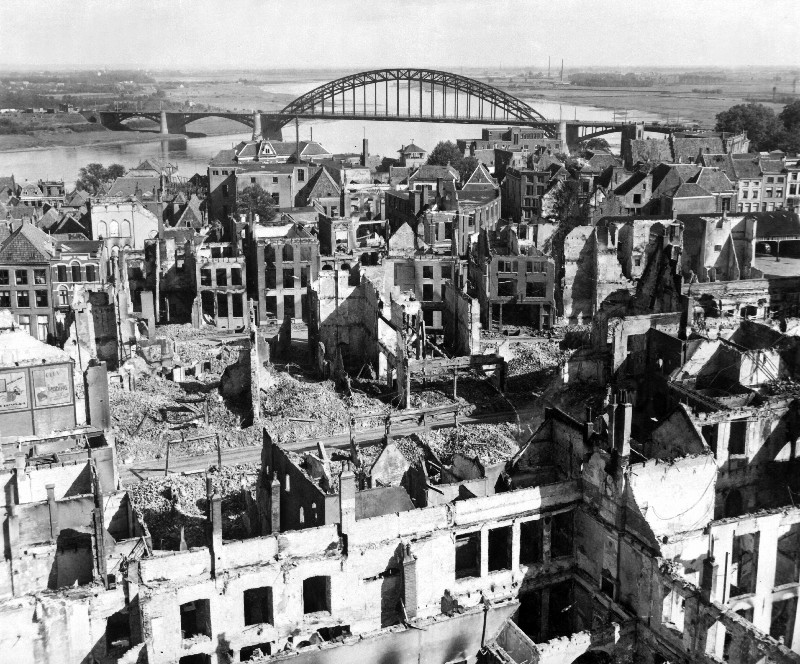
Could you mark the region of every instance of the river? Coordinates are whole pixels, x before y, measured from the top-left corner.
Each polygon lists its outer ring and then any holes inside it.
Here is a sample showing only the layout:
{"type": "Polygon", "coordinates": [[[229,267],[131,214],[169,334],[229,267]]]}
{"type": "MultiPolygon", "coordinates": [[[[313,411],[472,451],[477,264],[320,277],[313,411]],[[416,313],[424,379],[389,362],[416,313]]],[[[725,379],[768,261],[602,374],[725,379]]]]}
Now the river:
{"type": "MultiPolygon", "coordinates": [[[[91,162],[120,163],[129,168],[135,166],[147,157],[157,157],[179,165],[179,174],[188,177],[196,172],[205,173],[208,161],[218,152],[250,137],[250,131],[239,133],[135,143],[117,143],[104,145],[52,147],[5,152],[0,153],[0,175],[14,175],[18,183],[28,180],[63,178],[66,182],[74,182],[81,167],[91,162]]],[[[430,151],[438,141],[469,137],[480,137],[480,126],[462,124],[340,120],[332,121],[313,120],[299,123],[301,141],[312,137],[333,153],[360,152],[363,137],[369,138],[370,153],[396,158],[399,147],[412,141],[430,151]]],[[[613,110],[587,106],[576,106],[520,96],[547,118],[598,120],[614,119],[613,110]]],[[[299,95],[324,82],[310,78],[305,81],[284,82],[262,86],[264,91],[299,95]]],[[[659,115],[632,111],[627,119],[664,120],[659,115]]],[[[284,139],[295,140],[294,125],[284,127],[284,139]]],[[[608,138],[612,146],[618,146],[619,137],[611,134],[608,138]]],[[[427,91],[423,104],[426,110],[431,107],[427,91]]],[[[412,97],[413,112],[417,112],[418,97],[412,97]]],[[[361,97],[356,97],[357,108],[361,103],[361,97]]],[[[396,94],[392,92],[389,96],[390,103],[396,94]]],[[[400,101],[405,106],[405,92],[400,101]]],[[[437,100],[434,112],[440,111],[437,100]]]]}

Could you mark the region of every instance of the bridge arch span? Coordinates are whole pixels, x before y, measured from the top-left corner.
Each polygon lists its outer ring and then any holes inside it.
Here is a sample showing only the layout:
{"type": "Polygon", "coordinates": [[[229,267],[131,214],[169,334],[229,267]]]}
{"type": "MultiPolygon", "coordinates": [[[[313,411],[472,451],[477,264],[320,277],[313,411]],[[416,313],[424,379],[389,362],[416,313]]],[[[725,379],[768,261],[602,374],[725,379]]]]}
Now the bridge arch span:
{"type": "Polygon", "coordinates": [[[366,115],[367,95],[365,89],[363,99],[363,110],[356,107],[355,90],[375,86],[371,112],[391,118],[442,121],[471,119],[487,121],[509,120],[517,123],[524,122],[539,124],[548,122],[546,118],[526,103],[514,96],[493,86],[462,75],[431,69],[394,68],[372,70],[342,77],[319,86],[295,99],[277,114],[287,118],[309,116],[332,116],[351,117],[355,115],[366,115]],[[437,91],[442,92],[444,100],[444,115],[437,118],[434,107],[434,96],[437,91]],[[432,93],[430,102],[430,115],[423,107],[423,88],[428,85],[432,93]],[[383,113],[378,114],[378,86],[385,86],[383,100],[385,104],[383,113]],[[417,93],[413,94],[415,107],[412,114],[412,84],[419,84],[419,115],[416,108],[417,93]],[[451,103],[452,116],[447,114],[446,93],[455,93],[455,101],[451,103]],[[390,101],[389,89],[390,83],[398,86],[394,98],[390,101]],[[407,114],[401,114],[401,96],[407,100],[407,114]],[[401,95],[400,88],[402,83],[408,84],[407,92],[401,95]],[[352,113],[347,110],[349,92],[352,100],[352,113]],[[395,112],[390,114],[390,102],[395,101],[395,112]],[[464,97],[459,110],[459,94],[464,97]]]}

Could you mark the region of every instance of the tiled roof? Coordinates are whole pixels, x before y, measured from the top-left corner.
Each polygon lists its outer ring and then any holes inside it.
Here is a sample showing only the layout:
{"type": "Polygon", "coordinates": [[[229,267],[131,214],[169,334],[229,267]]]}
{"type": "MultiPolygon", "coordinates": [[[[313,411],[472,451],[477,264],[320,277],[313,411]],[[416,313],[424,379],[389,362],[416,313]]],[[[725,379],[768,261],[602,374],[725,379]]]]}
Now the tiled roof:
{"type": "Polygon", "coordinates": [[[425,153],[426,151],[422,148],[413,143],[402,147],[398,152],[402,154],[417,153],[425,153]]]}
{"type": "Polygon", "coordinates": [[[723,193],[735,191],[733,185],[724,172],[715,168],[706,167],[702,167],[700,171],[687,182],[697,184],[709,192],[718,193],[723,193]]]}
{"type": "Polygon", "coordinates": [[[484,164],[480,162],[468,179],[463,188],[465,189],[474,188],[490,188],[494,189],[498,186],[494,178],[493,178],[484,164]]]}
{"type": "Polygon", "coordinates": [[[783,161],[779,159],[768,159],[762,158],[760,161],[761,169],[763,173],[776,174],[783,172],[785,170],[783,161]]]}
{"type": "Polygon", "coordinates": [[[614,190],[614,194],[619,195],[625,195],[632,190],[643,181],[647,179],[649,173],[645,171],[638,171],[634,173],[614,190]]]}
{"type": "Polygon", "coordinates": [[[721,137],[717,136],[691,137],[681,137],[675,136],[672,139],[673,153],[673,161],[694,161],[702,153],[710,153],[715,154],[724,153],[724,145],[721,137]]]}
{"type": "Polygon", "coordinates": [[[236,155],[235,149],[230,149],[221,150],[213,157],[209,163],[209,166],[224,166],[235,165],[234,159],[236,155]]]}
{"type": "Polygon", "coordinates": [[[698,184],[692,183],[682,183],[676,190],[673,195],[673,198],[708,197],[713,195],[698,184]]]}
{"type": "Polygon", "coordinates": [[[108,189],[107,194],[113,196],[134,196],[139,194],[150,198],[154,198],[153,191],[157,192],[161,185],[160,176],[133,177],[123,176],[115,180],[108,189]]]}
{"type": "Polygon", "coordinates": [[[23,223],[0,244],[0,262],[5,264],[47,262],[55,255],[55,247],[50,237],[45,233],[30,223],[23,223]]]}
{"type": "Polygon", "coordinates": [[[733,163],[733,160],[729,154],[715,154],[708,153],[700,155],[699,162],[702,166],[713,167],[719,168],[732,181],[736,180],[736,176],[733,163]]]}
{"type": "Polygon", "coordinates": [[[762,177],[762,172],[759,160],[751,155],[733,155],[731,159],[736,179],[756,179],[762,177]]]}

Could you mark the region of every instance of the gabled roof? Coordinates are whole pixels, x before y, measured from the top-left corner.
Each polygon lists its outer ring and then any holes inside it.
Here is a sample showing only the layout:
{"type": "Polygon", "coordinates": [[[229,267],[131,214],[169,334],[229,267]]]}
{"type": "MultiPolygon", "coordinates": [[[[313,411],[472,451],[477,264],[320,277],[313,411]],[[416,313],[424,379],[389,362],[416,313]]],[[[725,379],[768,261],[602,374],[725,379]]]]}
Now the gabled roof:
{"type": "Polygon", "coordinates": [[[708,197],[712,196],[712,194],[701,186],[695,183],[682,183],[675,191],[672,197],[677,198],[708,197]]]}
{"type": "Polygon", "coordinates": [[[696,160],[700,154],[705,153],[717,154],[725,152],[722,138],[718,136],[687,137],[673,136],[672,139],[673,157],[674,161],[679,161],[696,160]]]}
{"type": "Polygon", "coordinates": [[[649,172],[641,170],[634,173],[614,190],[614,194],[620,196],[625,195],[631,191],[649,176],[649,172]]]}
{"type": "Polygon", "coordinates": [[[487,188],[494,189],[498,188],[496,180],[492,177],[487,168],[481,161],[463,186],[463,189],[485,189],[487,188]]]}
{"type": "Polygon", "coordinates": [[[780,159],[769,159],[761,158],[760,160],[761,170],[766,174],[778,174],[785,171],[784,162],[780,159]]]}
{"type": "Polygon", "coordinates": [[[737,154],[732,156],[732,163],[734,172],[737,179],[761,178],[762,174],[761,167],[758,158],[748,154],[737,154]]]}
{"type": "Polygon", "coordinates": [[[732,183],[722,171],[716,168],[702,167],[700,171],[694,176],[688,180],[688,183],[698,184],[709,192],[718,193],[734,192],[734,187],[732,183]]]}
{"type": "Polygon", "coordinates": [[[200,228],[203,224],[203,216],[201,208],[202,203],[196,195],[192,195],[186,206],[176,221],[175,226],[184,227],[200,228]]]}
{"type": "Polygon", "coordinates": [[[306,201],[316,197],[321,197],[338,196],[341,191],[340,187],[336,181],[329,172],[327,168],[320,168],[308,181],[301,191],[301,195],[306,201]]]}
{"type": "Polygon", "coordinates": [[[713,167],[717,168],[724,172],[728,179],[732,181],[736,180],[736,174],[734,169],[733,160],[729,154],[705,153],[700,155],[698,161],[702,166],[713,167]]]}
{"type": "Polygon", "coordinates": [[[606,152],[595,152],[590,158],[586,160],[586,163],[591,170],[598,173],[605,171],[607,168],[621,165],[620,160],[613,154],[606,152]]]}
{"type": "Polygon", "coordinates": [[[86,203],[90,198],[91,195],[87,192],[82,190],[76,189],[69,195],[65,203],[65,206],[72,207],[80,207],[86,203]]]}
{"type": "Polygon", "coordinates": [[[55,256],[56,250],[52,239],[45,233],[30,223],[23,223],[0,244],[0,262],[5,264],[47,262],[55,256]]]}

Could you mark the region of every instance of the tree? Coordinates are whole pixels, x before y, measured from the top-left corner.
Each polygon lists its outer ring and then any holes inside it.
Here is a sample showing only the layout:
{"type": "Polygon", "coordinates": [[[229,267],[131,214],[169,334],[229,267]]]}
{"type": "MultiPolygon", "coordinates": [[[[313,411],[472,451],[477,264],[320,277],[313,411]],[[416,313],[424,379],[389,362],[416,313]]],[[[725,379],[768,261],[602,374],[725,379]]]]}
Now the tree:
{"type": "Polygon", "coordinates": [[[786,105],[779,115],[778,117],[783,124],[787,132],[794,133],[792,132],[800,131],[800,100],[798,100],[786,105]]]}
{"type": "Polygon", "coordinates": [[[429,154],[427,164],[432,165],[446,166],[449,164],[458,170],[464,158],[462,153],[459,149],[456,144],[451,141],[440,141],[429,154]]]}
{"type": "Polygon", "coordinates": [[[761,104],[754,103],[736,105],[717,115],[716,130],[737,133],[746,131],[753,150],[758,151],[773,149],[781,131],[781,123],[775,115],[773,110],[761,104]]]}
{"type": "Polygon", "coordinates": [[[76,187],[95,195],[102,189],[103,185],[116,179],[123,176],[126,171],[125,167],[119,164],[113,164],[106,168],[100,163],[93,162],[80,169],[76,187]]]}
{"type": "Polygon", "coordinates": [[[251,184],[245,188],[237,195],[236,212],[240,214],[253,215],[258,215],[260,222],[269,221],[275,218],[277,213],[274,201],[270,195],[258,184],[251,184]]]}
{"type": "Polygon", "coordinates": [[[588,140],[581,144],[582,150],[590,150],[609,149],[609,144],[604,138],[600,137],[596,137],[588,140]]]}

